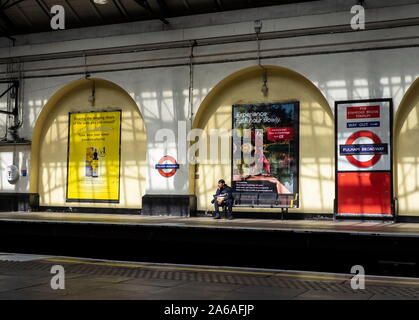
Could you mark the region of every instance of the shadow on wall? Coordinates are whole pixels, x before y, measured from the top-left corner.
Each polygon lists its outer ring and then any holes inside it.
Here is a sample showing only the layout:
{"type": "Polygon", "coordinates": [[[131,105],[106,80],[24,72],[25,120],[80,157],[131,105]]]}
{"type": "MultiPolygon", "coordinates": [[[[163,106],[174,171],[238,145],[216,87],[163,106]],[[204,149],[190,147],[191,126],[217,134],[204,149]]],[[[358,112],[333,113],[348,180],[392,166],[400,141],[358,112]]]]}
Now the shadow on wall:
{"type": "MultiPolygon", "coordinates": [[[[300,191],[300,208],[291,210],[307,213],[333,213],[334,187],[334,128],[333,117],[330,107],[321,92],[307,79],[301,75],[288,69],[274,66],[265,66],[267,70],[269,91],[266,97],[261,92],[263,70],[257,66],[244,69],[233,74],[221,81],[207,96],[199,108],[192,127],[203,129],[207,135],[214,129],[221,129],[232,130],[232,104],[262,103],[296,101],[300,101],[300,191]]],[[[190,183],[197,197],[198,205],[198,210],[208,210],[212,209],[210,201],[215,190],[218,179],[223,178],[231,185],[231,156],[229,152],[229,160],[215,165],[207,162],[211,159],[206,159],[197,165],[191,167],[192,173],[190,183]],[[197,179],[193,182],[194,174],[197,179]]],[[[248,209],[252,211],[271,211],[276,209],[248,209]]]]}
{"type": "Polygon", "coordinates": [[[399,215],[406,215],[415,216],[419,215],[419,148],[416,146],[419,139],[419,79],[416,79],[403,98],[397,111],[394,131],[395,143],[395,165],[394,169],[396,174],[395,185],[395,194],[398,199],[399,215]]]}
{"type": "Polygon", "coordinates": [[[127,92],[113,83],[102,79],[82,79],[70,83],[52,96],[44,107],[37,121],[33,134],[30,189],[32,193],[39,193],[41,206],[97,207],[134,208],[141,208],[141,197],[145,192],[146,156],[146,137],[144,123],[136,104],[127,92]],[[98,203],[66,203],[67,176],[67,158],[68,136],[69,112],[105,111],[122,110],[121,128],[120,201],[114,204],[98,203]],[[88,99],[92,93],[93,83],[95,87],[95,100],[93,106],[88,99]]]}
{"type": "MultiPolygon", "coordinates": [[[[136,81],[131,82],[130,85],[135,86],[135,92],[130,93],[133,98],[142,109],[142,115],[147,127],[148,138],[147,145],[148,153],[151,158],[154,156],[157,158],[149,159],[147,175],[149,178],[147,182],[147,189],[153,193],[158,193],[165,194],[170,190],[175,190],[181,194],[188,190],[185,181],[187,178],[182,174],[184,170],[179,170],[175,175],[168,179],[160,177],[156,172],[155,165],[163,155],[171,155],[179,159],[176,139],[179,137],[178,132],[178,121],[182,121],[187,122],[188,114],[188,104],[189,92],[187,88],[189,79],[189,69],[181,67],[174,68],[156,71],[154,70],[142,70],[140,78],[136,81]],[[170,130],[170,134],[174,134],[174,140],[168,139],[164,139],[164,141],[157,141],[155,133],[170,130]]],[[[201,90],[197,90],[195,100],[205,93],[205,89],[201,90]]]]}
{"type": "MultiPolygon", "coordinates": [[[[208,94],[214,76],[197,81],[193,97],[194,101],[201,101],[207,96],[201,105],[193,126],[205,128],[210,117],[217,113],[217,127],[224,126],[231,129],[231,121],[222,119],[230,116],[231,104],[238,103],[301,100],[301,121],[316,134],[316,139],[311,139],[313,145],[300,144],[300,149],[308,152],[305,156],[301,154],[300,165],[306,169],[300,171],[300,177],[318,188],[311,192],[309,183],[300,185],[301,200],[307,202],[307,196],[312,194],[313,212],[322,212],[315,208],[332,208],[330,199],[334,198],[334,186],[333,162],[334,156],[327,140],[333,141],[333,126],[331,113],[323,96],[313,85],[318,86],[330,101],[351,99],[401,96],[416,77],[413,73],[402,73],[398,67],[393,69],[379,68],[380,72],[362,77],[358,71],[327,70],[319,71],[312,83],[303,77],[299,87],[292,71],[281,68],[269,67],[268,79],[269,95],[266,99],[260,94],[261,76],[254,68],[254,76],[246,69],[233,74],[222,81],[208,94]],[[252,82],[258,83],[249,94],[239,89],[237,83],[241,83],[240,76],[246,85],[252,82]],[[222,94],[223,98],[217,99],[216,94],[224,92],[231,94],[231,90],[240,93],[229,100],[222,94]],[[294,81],[301,92],[289,91],[289,85],[294,81]],[[315,157],[308,157],[311,148],[311,155],[315,151],[315,157]],[[223,114],[223,104],[226,109],[223,114]]],[[[188,94],[187,81],[180,81],[184,78],[188,80],[188,68],[173,68],[166,70],[152,71],[142,70],[130,75],[130,83],[135,89],[130,95],[141,107],[143,119],[149,124],[160,118],[162,127],[172,121],[177,111],[180,118],[187,105],[188,94]]],[[[402,151],[394,157],[399,175],[395,180],[395,190],[399,200],[401,214],[411,214],[419,211],[417,197],[419,178],[416,178],[418,158],[409,141],[415,141],[416,134],[417,104],[413,98],[405,99],[398,110],[396,123],[399,127],[400,139],[394,134],[395,148],[400,141],[402,151]]],[[[55,87],[58,81],[66,80],[53,78],[42,83],[37,79],[25,79],[25,104],[30,108],[24,114],[25,126],[29,126],[37,116],[44,103],[50,99],[39,116],[33,136],[33,154],[39,153],[40,132],[48,112],[44,112],[48,107],[57,104],[60,96],[76,87],[77,80],[64,87],[61,95],[45,96],[47,86],[55,87]]],[[[210,168],[196,167],[197,172],[201,172],[198,182],[200,190],[194,188],[194,171],[190,171],[191,193],[196,193],[200,198],[201,208],[209,208],[209,196],[214,192],[217,178],[226,177],[229,183],[230,165],[222,165],[223,171],[215,172],[210,168]],[[204,176],[208,183],[203,181],[204,176]]],[[[38,176],[32,168],[38,169],[38,155],[36,160],[31,159],[30,178],[30,192],[38,192],[38,176]]],[[[223,74],[226,68],[234,69],[237,64],[211,65],[213,75],[223,74]]],[[[137,157],[145,156],[145,152],[137,152],[131,159],[131,164],[138,160],[141,168],[142,159],[137,157]]],[[[56,179],[51,178],[47,190],[61,189],[58,185],[54,185],[56,179]]],[[[133,163],[133,173],[123,173],[132,176],[130,180],[136,180],[137,172],[133,163]]],[[[209,71],[203,67],[196,66],[196,74],[209,71]]],[[[120,72],[121,84],[129,73],[120,72]]],[[[50,164],[50,168],[60,167],[60,162],[50,164]]],[[[140,170],[140,181],[147,175],[140,170]]],[[[83,105],[89,105],[84,96],[83,105]]],[[[175,185],[182,187],[181,179],[175,185]]],[[[378,61],[367,62],[373,66],[378,61]]],[[[61,141],[66,144],[66,140],[61,136],[61,141]]],[[[333,210],[325,209],[329,214],[333,210]]],[[[414,92],[409,91],[412,97],[414,92]]]]}

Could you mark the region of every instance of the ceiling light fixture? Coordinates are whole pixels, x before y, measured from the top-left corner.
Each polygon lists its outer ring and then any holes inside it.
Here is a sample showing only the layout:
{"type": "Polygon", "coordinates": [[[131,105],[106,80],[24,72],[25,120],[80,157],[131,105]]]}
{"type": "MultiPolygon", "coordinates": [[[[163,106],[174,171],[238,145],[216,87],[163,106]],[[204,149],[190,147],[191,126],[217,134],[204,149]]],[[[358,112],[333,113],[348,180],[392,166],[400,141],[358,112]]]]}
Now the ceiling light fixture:
{"type": "Polygon", "coordinates": [[[94,3],[97,4],[103,5],[108,3],[108,0],[93,0],[94,3]]]}

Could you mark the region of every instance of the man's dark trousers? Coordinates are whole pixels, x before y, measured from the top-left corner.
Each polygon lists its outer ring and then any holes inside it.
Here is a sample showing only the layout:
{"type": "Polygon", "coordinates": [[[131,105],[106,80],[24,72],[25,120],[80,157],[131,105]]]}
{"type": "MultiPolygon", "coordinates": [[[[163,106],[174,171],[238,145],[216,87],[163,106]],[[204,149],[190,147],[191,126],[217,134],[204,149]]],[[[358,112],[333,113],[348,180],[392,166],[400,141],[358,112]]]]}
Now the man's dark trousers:
{"type": "MultiPolygon", "coordinates": [[[[231,217],[232,213],[233,199],[228,199],[223,201],[223,204],[226,204],[228,209],[228,212],[226,218],[231,217]]],[[[216,200],[214,203],[214,207],[216,216],[219,215],[219,208],[220,206],[216,200]]]]}

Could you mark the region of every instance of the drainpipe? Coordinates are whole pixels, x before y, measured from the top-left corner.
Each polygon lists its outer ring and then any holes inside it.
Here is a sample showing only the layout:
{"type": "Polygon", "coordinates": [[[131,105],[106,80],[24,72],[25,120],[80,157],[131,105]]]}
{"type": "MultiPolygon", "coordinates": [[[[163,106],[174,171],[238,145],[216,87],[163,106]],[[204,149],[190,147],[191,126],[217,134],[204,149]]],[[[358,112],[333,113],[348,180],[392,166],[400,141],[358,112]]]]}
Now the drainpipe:
{"type": "Polygon", "coordinates": [[[268,92],[267,81],[267,70],[261,65],[260,44],[259,34],[260,34],[262,26],[262,21],[260,20],[255,20],[254,22],[254,26],[256,35],[257,45],[257,53],[258,65],[262,70],[262,83],[261,91],[266,98],[268,92]]]}
{"type": "Polygon", "coordinates": [[[194,53],[193,53],[195,45],[197,44],[195,40],[191,43],[191,49],[189,59],[189,77],[188,106],[188,120],[190,120],[191,127],[192,127],[193,109],[193,91],[194,87],[193,78],[193,61],[194,53]]]}

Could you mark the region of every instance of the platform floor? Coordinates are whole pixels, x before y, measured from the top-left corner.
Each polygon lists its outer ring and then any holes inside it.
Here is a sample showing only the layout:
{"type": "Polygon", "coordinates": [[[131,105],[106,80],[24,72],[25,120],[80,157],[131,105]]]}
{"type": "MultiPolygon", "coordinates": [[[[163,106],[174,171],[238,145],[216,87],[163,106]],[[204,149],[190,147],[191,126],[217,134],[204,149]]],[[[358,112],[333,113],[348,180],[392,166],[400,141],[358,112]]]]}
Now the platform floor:
{"type": "Polygon", "coordinates": [[[239,218],[232,220],[223,219],[215,220],[210,217],[184,217],[162,216],[149,216],[117,214],[98,214],[76,213],[38,212],[0,212],[0,221],[17,221],[50,222],[76,223],[145,225],[181,227],[220,228],[248,229],[265,230],[281,230],[299,232],[328,232],[341,233],[382,235],[419,237],[419,223],[397,223],[377,221],[354,221],[310,220],[250,219],[239,218]]]}
{"type": "Polygon", "coordinates": [[[366,276],[365,289],[353,290],[350,285],[352,275],[264,269],[256,269],[204,266],[199,266],[129,262],[21,254],[0,253],[0,300],[43,299],[53,300],[72,299],[83,300],[87,299],[114,300],[230,300],[296,300],[305,299],[314,300],[329,299],[382,300],[419,299],[419,278],[405,278],[366,276]],[[50,271],[53,265],[62,265],[65,271],[65,289],[53,290],[50,285],[53,275],[50,271]]]}

